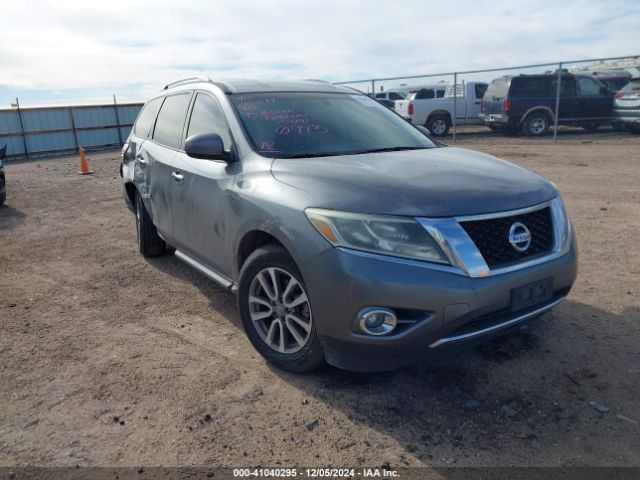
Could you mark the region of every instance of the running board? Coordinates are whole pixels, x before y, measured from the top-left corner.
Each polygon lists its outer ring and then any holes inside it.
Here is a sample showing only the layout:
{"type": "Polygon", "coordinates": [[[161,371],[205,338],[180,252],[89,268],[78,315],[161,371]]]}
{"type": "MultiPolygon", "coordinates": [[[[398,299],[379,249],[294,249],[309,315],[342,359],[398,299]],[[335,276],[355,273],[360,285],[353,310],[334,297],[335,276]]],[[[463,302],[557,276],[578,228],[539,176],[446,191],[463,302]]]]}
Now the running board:
{"type": "Polygon", "coordinates": [[[428,346],[430,348],[436,348],[444,344],[466,340],[489,333],[538,316],[550,310],[559,304],[564,300],[564,297],[560,297],[554,301],[535,310],[512,319],[486,328],[455,336],[449,337],[444,337],[428,346]]]}
{"type": "Polygon", "coordinates": [[[207,277],[226,288],[227,288],[235,292],[237,288],[236,284],[223,275],[203,265],[197,261],[178,250],[175,251],[175,256],[207,277]]]}

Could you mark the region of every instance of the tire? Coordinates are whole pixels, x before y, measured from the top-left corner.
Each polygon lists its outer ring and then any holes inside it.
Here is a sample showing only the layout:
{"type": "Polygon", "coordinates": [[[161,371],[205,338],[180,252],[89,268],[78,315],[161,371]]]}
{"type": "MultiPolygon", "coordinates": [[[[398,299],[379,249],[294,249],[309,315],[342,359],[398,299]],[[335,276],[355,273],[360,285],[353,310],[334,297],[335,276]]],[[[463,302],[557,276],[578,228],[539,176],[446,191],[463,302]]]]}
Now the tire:
{"type": "Polygon", "coordinates": [[[6,186],[5,181],[4,179],[0,179],[0,189],[4,190],[3,191],[0,195],[0,206],[5,204],[6,198],[6,186]]]}
{"type": "Polygon", "coordinates": [[[582,127],[585,131],[589,132],[593,132],[597,131],[600,126],[599,124],[585,124],[587,125],[582,125],[582,127]]]}
{"type": "Polygon", "coordinates": [[[148,213],[139,192],[136,191],[135,199],[136,221],[136,227],[138,244],[140,253],[145,257],[155,257],[163,255],[165,252],[166,243],[159,237],[157,230],[148,213]]]}
{"type": "Polygon", "coordinates": [[[425,127],[430,131],[432,135],[437,137],[446,135],[448,133],[451,123],[448,117],[444,115],[435,115],[428,118],[425,127]]]}
{"type": "Polygon", "coordinates": [[[283,247],[276,245],[267,245],[254,251],[246,260],[239,275],[238,296],[238,307],[246,334],[257,351],[268,361],[280,369],[291,372],[303,373],[317,369],[325,363],[323,350],[316,332],[316,325],[304,280],[295,262],[283,247]],[[292,278],[295,284],[291,289],[287,288],[291,283],[292,278]],[[299,304],[288,306],[302,299],[299,304]],[[274,277],[276,286],[274,290],[274,277]]]}
{"type": "Polygon", "coordinates": [[[546,135],[549,131],[551,120],[550,116],[546,113],[542,111],[534,111],[526,117],[522,125],[522,130],[525,135],[538,137],[546,135]]]}

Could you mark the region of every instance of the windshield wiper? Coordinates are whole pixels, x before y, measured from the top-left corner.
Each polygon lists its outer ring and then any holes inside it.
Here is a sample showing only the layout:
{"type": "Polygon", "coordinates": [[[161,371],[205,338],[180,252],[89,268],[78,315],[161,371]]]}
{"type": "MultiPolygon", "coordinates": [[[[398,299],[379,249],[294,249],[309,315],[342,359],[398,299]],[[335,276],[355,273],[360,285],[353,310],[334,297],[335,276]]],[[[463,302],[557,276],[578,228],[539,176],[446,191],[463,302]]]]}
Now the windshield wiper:
{"type": "Polygon", "coordinates": [[[335,156],[346,155],[350,152],[329,152],[327,153],[309,153],[291,154],[276,156],[275,158],[289,159],[290,158],[311,158],[320,157],[335,156]]]}
{"type": "Polygon", "coordinates": [[[432,147],[416,146],[399,146],[397,147],[386,147],[382,148],[370,149],[360,151],[352,152],[352,154],[362,154],[382,152],[390,152],[397,151],[412,150],[427,149],[432,147]]]}
{"type": "Polygon", "coordinates": [[[381,152],[386,152],[410,150],[428,149],[432,147],[425,147],[400,146],[396,147],[388,147],[372,149],[352,151],[320,153],[306,153],[282,155],[275,158],[304,158],[325,157],[330,156],[353,155],[381,152]]]}

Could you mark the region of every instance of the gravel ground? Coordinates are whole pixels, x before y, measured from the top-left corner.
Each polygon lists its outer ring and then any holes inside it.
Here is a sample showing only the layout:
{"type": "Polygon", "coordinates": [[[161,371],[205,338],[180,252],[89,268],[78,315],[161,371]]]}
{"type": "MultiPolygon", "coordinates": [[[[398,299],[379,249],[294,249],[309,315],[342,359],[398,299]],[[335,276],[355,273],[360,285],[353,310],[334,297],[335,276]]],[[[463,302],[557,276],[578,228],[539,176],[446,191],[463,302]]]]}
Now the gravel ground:
{"type": "Polygon", "coordinates": [[[201,465],[214,466],[361,466],[600,465],[640,466],[640,189],[639,136],[604,134],[600,136],[564,135],[556,146],[546,139],[459,136],[460,145],[501,156],[533,170],[555,182],[563,193],[580,242],[580,272],[576,285],[565,303],[516,333],[445,362],[381,374],[354,374],[329,367],[307,376],[283,373],[268,366],[250,345],[241,328],[233,296],[171,256],[146,261],[136,251],[134,220],[121,199],[117,152],[91,155],[94,176],[78,176],[76,157],[8,164],[8,200],[0,215],[0,465],[113,466],[201,465]]]}

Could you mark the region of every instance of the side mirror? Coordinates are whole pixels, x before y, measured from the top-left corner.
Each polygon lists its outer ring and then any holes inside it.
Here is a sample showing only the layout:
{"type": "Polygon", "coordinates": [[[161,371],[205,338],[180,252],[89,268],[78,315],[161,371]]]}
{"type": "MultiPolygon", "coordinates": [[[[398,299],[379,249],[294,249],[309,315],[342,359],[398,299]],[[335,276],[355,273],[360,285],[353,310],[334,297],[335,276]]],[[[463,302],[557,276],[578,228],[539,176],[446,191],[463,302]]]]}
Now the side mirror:
{"type": "Polygon", "coordinates": [[[213,133],[204,133],[202,134],[192,135],[185,141],[185,150],[187,155],[193,158],[213,160],[221,160],[228,161],[230,156],[224,151],[224,144],[220,135],[213,133]]]}
{"type": "Polygon", "coordinates": [[[431,132],[425,127],[421,125],[417,125],[416,128],[422,132],[424,134],[429,137],[431,136],[431,132]]]}

